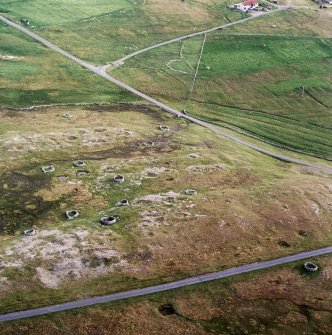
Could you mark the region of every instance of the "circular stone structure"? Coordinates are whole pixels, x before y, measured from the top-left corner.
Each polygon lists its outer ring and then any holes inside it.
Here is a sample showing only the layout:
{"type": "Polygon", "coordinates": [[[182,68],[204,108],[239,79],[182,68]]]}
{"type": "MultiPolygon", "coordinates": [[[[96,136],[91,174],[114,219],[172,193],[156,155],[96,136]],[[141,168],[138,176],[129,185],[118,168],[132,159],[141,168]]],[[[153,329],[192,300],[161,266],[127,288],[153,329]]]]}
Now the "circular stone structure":
{"type": "Polygon", "coordinates": [[[72,118],[72,115],[68,113],[65,113],[62,115],[63,117],[69,119],[67,118],[72,118]]]}
{"type": "Polygon", "coordinates": [[[312,272],[316,272],[318,270],[318,266],[315,264],[311,262],[305,262],[303,266],[305,270],[305,271],[312,272]]]}
{"type": "Polygon", "coordinates": [[[103,225],[111,225],[116,223],[117,219],[115,216],[106,216],[108,217],[103,217],[100,219],[100,223],[103,225]]]}
{"type": "Polygon", "coordinates": [[[65,213],[68,219],[73,219],[78,217],[79,216],[79,212],[76,210],[67,210],[69,211],[65,211],[67,212],[65,213]]]}
{"type": "Polygon", "coordinates": [[[24,230],[23,235],[26,236],[32,236],[36,234],[36,230],[32,228],[33,229],[24,230]]]}
{"type": "Polygon", "coordinates": [[[43,173],[51,173],[55,171],[55,167],[52,165],[48,165],[50,166],[43,166],[41,169],[43,173]]]}
{"type": "Polygon", "coordinates": [[[78,161],[74,161],[73,164],[75,167],[79,167],[86,166],[86,163],[85,162],[81,160],[76,160],[78,161]]]}
{"type": "Polygon", "coordinates": [[[187,189],[185,192],[186,195],[197,195],[197,191],[193,189],[187,189]]]}
{"type": "Polygon", "coordinates": [[[170,131],[170,128],[169,127],[164,125],[161,125],[159,126],[160,130],[167,132],[165,131],[170,131]]]}
{"type": "Polygon", "coordinates": [[[129,201],[127,199],[124,199],[120,200],[117,204],[117,206],[129,206],[129,201]]]}
{"type": "Polygon", "coordinates": [[[125,179],[122,175],[118,175],[114,177],[113,180],[114,182],[118,183],[122,183],[126,180],[125,179]]]}

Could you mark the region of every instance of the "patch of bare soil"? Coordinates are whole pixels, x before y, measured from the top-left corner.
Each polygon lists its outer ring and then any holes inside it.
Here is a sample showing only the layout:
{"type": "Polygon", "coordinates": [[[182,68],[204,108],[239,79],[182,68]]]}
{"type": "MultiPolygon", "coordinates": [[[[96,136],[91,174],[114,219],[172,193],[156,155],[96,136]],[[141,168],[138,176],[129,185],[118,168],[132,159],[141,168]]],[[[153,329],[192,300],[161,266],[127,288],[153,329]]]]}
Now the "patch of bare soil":
{"type": "Polygon", "coordinates": [[[140,218],[140,221],[138,225],[143,230],[148,227],[158,226],[163,225],[167,225],[171,224],[167,220],[167,212],[171,212],[171,208],[168,206],[172,206],[176,204],[180,193],[170,191],[166,193],[156,194],[151,194],[139,197],[133,201],[133,206],[142,208],[139,214],[140,218]]]}
{"type": "Polygon", "coordinates": [[[0,60],[22,60],[23,58],[24,57],[20,57],[11,55],[0,55],[0,60]]]}
{"type": "MultiPolygon", "coordinates": [[[[126,159],[122,161],[115,161],[111,163],[104,163],[100,166],[100,170],[97,179],[97,184],[99,188],[112,188],[113,184],[114,183],[110,183],[115,174],[121,174],[124,170],[128,169],[128,166],[132,164],[136,164],[144,162],[146,164],[151,164],[155,160],[151,157],[146,157],[135,157],[131,159],[126,159]]],[[[132,173],[125,173],[125,180],[132,184],[141,185],[143,180],[146,179],[157,178],[161,174],[166,173],[172,171],[169,168],[161,166],[159,167],[153,166],[143,170],[142,172],[132,173]]]]}
{"type": "Polygon", "coordinates": [[[81,155],[83,159],[96,160],[102,160],[110,158],[126,158],[135,157],[143,154],[150,155],[165,152],[172,152],[180,149],[180,145],[176,143],[173,143],[171,138],[167,136],[160,135],[143,139],[146,141],[150,141],[154,143],[154,147],[141,148],[141,141],[136,141],[138,140],[128,142],[124,145],[115,147],[108,149],[97,151],[87,152],[81,155]]]}
{"type": "Polygon", "coordinates": [[[129,138],[133,136],[134,132],[128,129],[104,127],[99,127],[94,129],[88,129],[84,128],[78,129],[73,129],[69,132],[52,132],[28,134],[24,135],[18,132],[7,132],[6,137],[2,142],[2,148],[12,157],[18,158],[29,152],[44,150],[46,151],[59,150],[67,150],[70,148],[75,147],[79,143],[81,147],[86,147],[86,149],[100,147],[108,145],[114,141],[114,139],[119,140],[129,138]]]}
{"type": "Polygon", "coordinates": [[[225,164],[221,163],[217,164],[201,165],[196,165],[188,166],[187,169],[188,171],[196,173],[212,173],[218,170],[222,170],[225,168],[225,164]]]}
{"type": "Polygon", "coordinates": [[[93,277],[112,272],[121,268],[126,267],[127,261],[122,258],[122,254],[112,244],[113,237],[111,232],[107,231],[103,232],[95,233],[82,229],[75,229],[69,232],[63,232],[57,229],[51,230],[41,230],[32,236],[23,236],[17,239],[9,246],[4,251],[0,259],[1,271],[11,268],[23,267],[32,262],[36,262],[36,275],[38,279],[44,286],[54,288],[60,285],[64,280],[73,279],[77,279],[83,277],[93,277]]]}
{"type": "Polygon", "coordinates": [[[146,168],[143,172],[143,176],[146,178],[154,178],[166,172],[170,172],[173,171],[169,168],[165,167],[149,167],[151,168],[146,168]]]}

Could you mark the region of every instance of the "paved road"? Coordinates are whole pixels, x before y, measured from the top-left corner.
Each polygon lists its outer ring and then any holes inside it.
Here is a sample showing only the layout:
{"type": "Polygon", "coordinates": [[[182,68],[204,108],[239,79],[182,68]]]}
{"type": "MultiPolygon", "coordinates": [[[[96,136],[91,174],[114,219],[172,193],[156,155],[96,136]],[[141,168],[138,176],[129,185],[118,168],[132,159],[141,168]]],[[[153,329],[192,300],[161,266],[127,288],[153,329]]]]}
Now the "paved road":
{"type": "Polygon", "coordinates": [[[332,247],[328,247],[320,249],[288,256],[268,261],[264,261],[240,266],[217,272],[206,274],[164,284],[128,291],[102,296],[85,299],[52,306],[45,307],[23,311],[0,315],[0,321],[9,321],[57,312],[69,310],[104,303],[131,298],[151,294],[170,290],[182,287],[201,283],[223,278],[263,269],[269,268],[275,266],[284,264],[326,254],[332,253],[332,247]]]}
{"type": "Polygon", "coordinates": [[[272,11],[266,12],[259,12],[255,15],[246,18],[241,20],[236,21],[226,24],[210,28],[206,30],[193,33],[185,35],[156,44],[142,49],[132,53],[111,63],[104,66],[103,68],[106,69],[114,64],[120,64],[133,57],[150,50],[162,46],[172,43],[182,41],[182,40],[205,34],[229,27],[252,20],[258,17],[266,15],[287,9],[288,9],[288,6],[282,7],[272,11]]]}
{"type": "MultiPolygon", "coordinates": [[[[119,80],[118,80],[106,73],[105,67],[96,67],[82,60],[41,37],[27,29],[1,15],[0,16],[0,20],[24,33],[34,39],[51,49],[75,62],[122,88],[154,104],[163,110],[179,117],[182,117],[196,124],[204,127],[235,142],[241,144],[274,158],[288,162],[316,168],[327,172],[332,173],[332,167],[309,162],[302,160],[275,153],[243,140],[220,129],[213,126],[212,125],[188,115],[186,115],[143,93],[119,80]]],[[[236,25],[236,22],[231,23],[236,25]]],[[[244,20],[250,19],[248,18],[244,20]]]]}

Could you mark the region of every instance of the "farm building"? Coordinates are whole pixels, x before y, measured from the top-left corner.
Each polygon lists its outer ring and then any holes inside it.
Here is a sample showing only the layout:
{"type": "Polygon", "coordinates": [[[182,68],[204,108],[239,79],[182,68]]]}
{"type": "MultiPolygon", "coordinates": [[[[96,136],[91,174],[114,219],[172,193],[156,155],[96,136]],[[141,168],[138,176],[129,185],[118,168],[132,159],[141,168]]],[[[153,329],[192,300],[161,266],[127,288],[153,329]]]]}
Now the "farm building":
{"type": "Polygon", "coordinates": [[[235,3],[233,7],[241,11],[246,12],[251,9],[258,7],[258,1],[256,0],[246,0],[241,3],[236,4],[235,3]]]}

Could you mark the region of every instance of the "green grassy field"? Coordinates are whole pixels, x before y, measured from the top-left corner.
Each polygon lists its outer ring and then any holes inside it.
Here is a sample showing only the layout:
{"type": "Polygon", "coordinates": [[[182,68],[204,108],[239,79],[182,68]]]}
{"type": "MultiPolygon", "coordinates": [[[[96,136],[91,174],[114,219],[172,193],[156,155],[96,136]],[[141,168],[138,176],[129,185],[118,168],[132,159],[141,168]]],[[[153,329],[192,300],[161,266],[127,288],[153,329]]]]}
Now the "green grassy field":
{"type": "MultiPolygon", "coordinates": [[[[332,158],[331,139],[332,117],[331,108],[332,104],[331,93],[332,84],[330,70],[332,63],[332,43],[330,39],[260,35],[225,34],[220,32],[208,35],[194,91],[187,105],[187,111],[196,116],[241,130],[270,142],[311,154],[328,158],[332,158]]],[[[140,84],[141,90],[180,109],[184,108],[196,65],[202,38],[196,38],[194,41],[183,41],[183,57],[191,61],[191,69],[185,73],[177,72],[167,67],[170,59],[179,59],[179,53],[182,47],[180,43],[149,52],[127,61],[125,65],[111,71],[114,75],[135,85],[140,84]]],[[[177,65],[187,66],[184,60],[177,65]]]]}
{"type": "Polygon", "coordinates": [[[330,27],[332,16],[332,10],[318,9],[318,5],[311,1],[307,1],[304,5],[310,7],[305,9],[305,8],[293,10],[288,10],[275,13],[273,15],[263,16],[241,25],[237,25],[222,31],[223,34],[258,34],[281,35],[321,37],[330,38],[332,37],[332,33],[330,27]]]}
{"type": "Polygon", "coordinates": [[[89,7],[77,0],[67,1],[46,2],[39,0],[14,2],[9,1],[1,3],[0,10],[16,20],[25,17],[31,19],[31,28],[43,36],[79,57],[97,64],[104,64],[117,59],[138,49],[194,31],[242,18],[242,14],[227,8],[226,3],[214,0],[202,1],[204,0],[189,1],[171,0],[166,4],[161,0],[151,0],[134,2],[126,0],[119,0],[110,2],[102,1],[89,1],[89,7]]]}
{"type": "Polygon", "coordinates": [[[123,91],[105,80],[97,77],[85,69],[42,46],[38,43],[30,39],[6,25],[0,24],[0,105],[15,106],[27,106],[43,104],[65,103],[100,102],[135,101],[135,96],[123,91]]]}
{"type": "Polygon", "coordinates": [[[73,0],[58,0],[50,2],[46,2],[41,0],[17,1],[5,0],[1,2],[0,8],[0,12],[15,16],[16,21],[22,18],[28,18],[35,27],[41,27],[50,26],[55,24],[60,25],[73,22],[78,22],[81,20],[110,14],[114,12],[119,11],[132,6],[134,1],[126,0],[116,0],[111,2],[106,0],[89,0],[84,2],[84,5],[81,1],[73,0]]]}
{"type": "Polygon", "coordinates": [[[267,140],[300,150],[329,158],[332,157],[331,137],[332,119],[331,78],[329,70],[332,64],[332,41],[319,39],[252,36],[242,36],[212,37],[207,42],[203,56],[196,88],[192,97],[192,106],[188,110],[195,115],[205,117],[210,120],[228,123],[267,140]]]}
{"type": "Polygon", "coordinates": [[[140,87],[141,91],[147,92],[153,96],[165,102],[172,102],[182,107],[185,105],[196,68],[203,37],[198,37],[187,39],[180,43],[175,43],[152,50],[149,52],[129,60],[122,66],[114,70],[110,71],[111,74],[117,76],[123,80],[129,82],[135,87],[140,87]]]}

